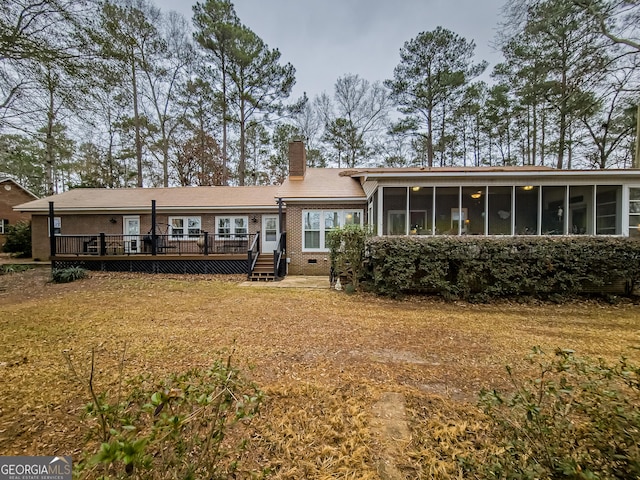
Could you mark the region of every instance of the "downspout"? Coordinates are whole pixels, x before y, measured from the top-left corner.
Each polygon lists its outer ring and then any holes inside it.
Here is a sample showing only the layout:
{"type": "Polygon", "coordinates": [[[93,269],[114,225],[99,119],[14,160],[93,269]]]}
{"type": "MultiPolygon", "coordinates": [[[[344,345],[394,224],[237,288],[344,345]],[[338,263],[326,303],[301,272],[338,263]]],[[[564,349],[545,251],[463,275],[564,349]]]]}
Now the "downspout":
{"type": "MultiPolygon", "coordinates": [[[[282,198],[278,198],[277,202],[278,206],[278,211],[279,229],[280,233],[281,233],[287,229],[283,229],[283,202],[282,198]]],[[[286,244],[285,247],[286,249],[286,244]]]]}

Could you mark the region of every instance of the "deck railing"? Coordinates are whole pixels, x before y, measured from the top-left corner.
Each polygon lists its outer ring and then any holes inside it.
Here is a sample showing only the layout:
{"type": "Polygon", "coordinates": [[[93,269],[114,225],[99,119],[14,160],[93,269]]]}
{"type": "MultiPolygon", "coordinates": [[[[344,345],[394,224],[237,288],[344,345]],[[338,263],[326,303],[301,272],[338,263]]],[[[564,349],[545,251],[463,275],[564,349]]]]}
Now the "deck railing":
{"type": "Polygon", "coordinates": [[[258,234],[211,235],[203,231],[198,237],[185,238],[168,235],[115,235],[102,233],[93,235],[60,235],[55,237],[55,252],[52,252],[52,256],[85,255],[110,256],[152,255],[155,251],[155,255],[175,255],[204,256],[216,254],[246,254],[253,243],[258,234]],[[155,249],[152,246],[155,240],[155,249]]]}

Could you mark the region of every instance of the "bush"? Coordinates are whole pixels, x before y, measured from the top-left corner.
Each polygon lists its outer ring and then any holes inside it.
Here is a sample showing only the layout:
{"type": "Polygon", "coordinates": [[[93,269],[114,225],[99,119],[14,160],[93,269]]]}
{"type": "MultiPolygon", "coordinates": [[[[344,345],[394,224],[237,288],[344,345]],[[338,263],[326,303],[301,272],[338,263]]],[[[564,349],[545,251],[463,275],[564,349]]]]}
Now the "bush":
{"type": "Polygon", "coordinates": [[[230,355],[226,362],[215,362],[211,368],[194,368],[184,373],[173,375],[155,385],[148,377],[140,376],[130,382],[132,388],[128,394],[121,395],[120,391],[111,398],[106,392],[99,395],[93,390],[93,359],[90,385],[93,401],[86,406],[86,415],[97,419],[91,433],[100,441],[98,449],[86,451],[77,466],[76,473],[83,477],[104,475],[104,478],[189,479],[203,478],[216,479],[234,478],[238,468],[240,453],[246,449],[248,441],[235,427],[240,427],[255,415],[262,400],[262,394],[256,386],[246,381],[232,365],[230,355]]]}
{"type": "Polygon", "coordinates": [[[571,351],[558,350],[553,358],[548,358],[539,348],[534,350],[528,361],[537,369],[537,377],[520,381],[513,370],[508,368],[509,376],[515,388],[513,394],[505,395],[496,391],[483,391],[480,404],[493,422],[492,444],[501,452],[477,459],[464,458],[462,462],[469,473],[484,478],[509,479],[563,478],[584,479],[612,478],[623,479],[640,477],[640,369],[623,359],[617,365],[609,365],[602,360],[594,361],[575,357],[571,351]]]}
{"type": "Polygon", "coordinates": [[[450,237],[381,237],[366,242],[369,253],[367,275],[376,293],[395,296],[408,292],[426,292],[439,294],[446,298],[458,298],[474,301],[485,301],[496,298],[529,296],[538,298],[560,300],[578,295],[588,290],[597,290],[609,283],[617,282],[626,283],[628,289],[640,279],[640,241],[626,238],[524,237],[492,238],[450,237]]]}
{"type": "Polygon", "coordinates": [[[348,289],[352,292],[358,289],[359,283],[363,277],[365,272],[365,254],[366,240],[368,236],[367,231],[358,225],[348,225],[343,228],[338,228],[330,231],[328,235],[328,244],[330,251],[332,276],[339,277],[343,277],[347,285],[352,285],[348,289]]]}
{"type": "Polygon", "coordinates": [[[52,273],[51,280],[54,283],[69,283],[78,280],[86,278],[88,275],[88,271],[80,267],[68,267],[70,268],[52,269],[52,273]]]}
{"type": "Polygon", "coordinates": [[[8,226],[6,232],[6,240],[3,246],[3,251],[7,253],[12,253],[19,258],[26,258],[31,257],[32,253],[31,232],[31,222],[18,222],[17,224],[8,226]]]}

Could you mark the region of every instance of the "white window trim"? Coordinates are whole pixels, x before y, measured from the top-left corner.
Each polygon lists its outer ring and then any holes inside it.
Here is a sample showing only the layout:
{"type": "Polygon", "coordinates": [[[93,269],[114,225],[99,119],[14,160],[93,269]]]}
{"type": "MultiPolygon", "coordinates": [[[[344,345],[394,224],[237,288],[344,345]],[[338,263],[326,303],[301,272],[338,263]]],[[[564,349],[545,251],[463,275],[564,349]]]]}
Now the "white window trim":
{"type": "Polygon", "coordinates": [[[622,194],[623,197],[621,202],[623,206],[626,206],[626,213],[624,210],[622,213],[622,232],[623,236],[627,237],[631,237],[631,230],[638,227],[633,226],[630,221],[631,215],[639,215],[636,213],[631,214],[631,189],[640,189],[640,185],[635,184],[631,184],[624,188],[622,194]]]}
{"type": "Polygon", "coordinates": [[[8,225],[8,221],[5,219],[0,219],[0,234],[5,234],[5,225],[8,225]]]}
{"type": "MultiPolygon", "coordinates": [[[[360,214],[360,226],[363,227],[364,219],[364,213],[363,209],[306,209],[302,211],[302,219],[301,223],[302,227],[302,252],[326,252],[330,250],[325,245],[325,237],[326,232],[324,219],[327,212],[333,213],[337,212],[339,215],[339,223],[338,228],[341,228],[345,226],[345,216],[350,213],[360,214]],[[307,248],[305,245],[305,218],[306,214],[311,212],[320,214],[320,227],[319,232],[320,236],[320,248],[307,248]]],[[[317,231],[319,230],[309,230],[312,231],[317,231]]]]}
{"type": "Polygon", "coordinates": [[[246,215],[237,215],[233,216],[215,216],[215,239],[220,241],[233,240],[238,238],[242,239],[249,238],[249,217],[246,215]],[[222,234],[223,236],[218,232],[219,219],[229,219],[230,223],[230,232],[227,237],[226,234],[222,234]],[[246,227],[246,232],[244,233],[237,234],[235,230],[235,220],[239,218],[243,220],[246,227]]]}
{"type": "MultiPolygon", "coordinates": [[[[61,236],[62,234],[61,221],[61,217],[55,216],[54,219],[54,235],[57,236],[61,236]],[[59,229],[59,233],[55,233],[55,228],[59,229]]],[[[50,237],[51,230],[50,227],[50,217],[47,217],[47,236],[50,237]]]]}
{"type": "Polygon", "coordinates": [[[168,240],[173,241],[197,241],[203,231],[202,226],[202,220],[201,216],[193,215],[183,216],[177,215],[179,216],[168,216],[168,233],[169,237],[168,240]],[[183,219],[183,235],[179,237],[175,237],[173,234],[173,229],[172,224],[174,219],[183,219]],[[189,229],[188,224],[190,219],[198,219],[200,224],[199,233],[195,236],[190,237],[188,231],[189,229]]]}

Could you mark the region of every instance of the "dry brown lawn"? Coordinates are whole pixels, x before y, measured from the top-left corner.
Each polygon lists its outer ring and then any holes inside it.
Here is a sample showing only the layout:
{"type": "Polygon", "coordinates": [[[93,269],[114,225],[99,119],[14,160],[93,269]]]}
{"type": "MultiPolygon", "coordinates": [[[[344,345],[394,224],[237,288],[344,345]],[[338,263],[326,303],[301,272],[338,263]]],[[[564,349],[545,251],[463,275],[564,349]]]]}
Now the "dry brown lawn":
{"type": "Polygon", "coordinates": [[[506,387],[505,363],[524,369],[524,357],[537,345],[552,352],[556,347],[571,348],[581,355],[617,360],[622,354],[638,362],[640,341],[638,306],[631,303],[605,305],[600,303],[471,305],[420,298],[394,300],[322,290],[284,289],[238,286],[240,278],[150,276],[122,274],[94,274],[88,279],[65,285],[49,284],[47,268],[0,277],[0,455],[79,455],[86,448],[87,420],[81,420],[82,407],[90,400],[87,383],[92,348],[96,356],[96,387],[108,390],[117,376],[119,361],[126,344],[125,376],[146,372],[158,378],[196,366],[207,366],[235,347],[234,362],[266,393],[265,402],[253,424],[250,454],[244,460],[245,471],[269,469],[272,479],[367,478],[459,478],[455,459],[473,442],[467,432],[481,428],[482,417],[475,404],[480,388],[506,387]],[[70,370],[64,356],[71,357],[78,379],[70,370]],[[393,401],[406,408],[395,412],[393,401]],[[401,429],[406,419],[408,434],[401,429]]]}

